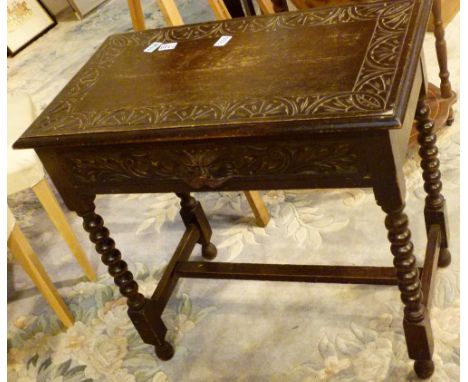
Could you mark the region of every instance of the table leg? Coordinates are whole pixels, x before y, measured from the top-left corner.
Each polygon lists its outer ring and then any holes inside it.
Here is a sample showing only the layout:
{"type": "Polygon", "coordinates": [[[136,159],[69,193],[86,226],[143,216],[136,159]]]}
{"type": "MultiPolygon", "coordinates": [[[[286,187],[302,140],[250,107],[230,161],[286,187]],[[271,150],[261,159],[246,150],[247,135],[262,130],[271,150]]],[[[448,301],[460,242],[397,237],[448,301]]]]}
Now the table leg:
{"type": "Polygon", "coordinates": [[[413,253],[413,245],[407,216],[404,212],[405,202],[405,183],[402,169],[403,165],[402,158],[395,157],[392,143],[398,140],[396,135],[400,132],[392,132],[388,140],[384,138],[369,141],[367,148],[369,152],[369,163],[374,181],[373,189],[377,202],[386,214],[385,225],[388,231],[388,238],[391,244],[390,250],[394,257],[393,263],[396,271],[397,281],[401,295],[401,299],[404,305],[404,316],[403,323],[409,358],[415,360],[414,369],[417,375],[422,378],[429,378],[434,371],[432,356],[434,347],[430,322],[426,308],[423,303],[422,285],[419,276],[419,270],[416,264],[416,259],[413,253]],[[380,155],[381,161],[372,161],[372,159],[380,155]]]}
{"type": "Polygon", "coordinates": [[[438,263],[439,267],[445,267],[449,265],[451,261],[451,255],[448,248],[449,234],[445,199],[441,193],[442,186],[441,177],[441,173],[439,168],[438,149],[436,145],[437,136],[434,132],[434,123],[430,118],[430,109],[425,100],[426,93],[424,91],[420,98],[416,115],[418,134],[418,141],[420,145],[419,153],[421,157],[420,165],[423,171],[424,187],[427,194],[424,211],[426,227],[428,234],[431,225],[439,225],[441,229],[441,248],[438,263]]]}
{"type": "Polygon", "coordinates": [[[202,256],[205,258],[210,260],[215,258],[217,253],[216,247],[210,242],[212,234],[212,231],[208,221],[200,203],[188,193],[175,193],[181,200],[181,209],[180,214],[186,227],[189,228],[191,224],[195,224],[198,228],[200,232],[200,237],[199,242],[202,246],[202,256]]]}
{"type": "Polygon", "coordinates": [[[83,218],[83,227],[89,234],[90,239],[95,245],[96,250],[101,256],[101,260],[108,268],[109,273],[114,279],[115,284],[119,287],[121,294],[127,298],[128,309],[128,313],[134,325],[144,342],[154,345],[158,356],[162,359],[170,359],[174,353],[172,346],[165,340],[165,336],[167,329],[162,321],[159,313],[151,300],[145,298],[138,290],[138,284],[134,279],[132,274],[128,269],[127,263],[121,259],[121,254],[119,250],[115,248],[115,242],[109,235],[109,231],[104,225],[103,218],[94,212],[95,206],[92,201],[84,204],[76,211],[79,216],[83,218]]]}
{"type": "Polygon", "coordinates": [[[394,257],[394,265],[397,271],[398,284],[401,292],[401,298],[405,306],[403,324],[408,350],[409,357],[415,360],[414,369],[417,375],[421,378],[428,378],[434,373],[434,365],[432,360],[433,344],[432,331],[426,309],[422,302],[423,298],[419,273],[416,263],[416,259],[413,253],[413,244],[411,240],[411,233],[408,227],[409,224],[407,215],[403,213],[404,207],[404,203],[401,206],[392,208],[382,204],[382,207],[387,214],[385,224],[388,231],[388,237],[391,244],[391,251],[394,257]]]}

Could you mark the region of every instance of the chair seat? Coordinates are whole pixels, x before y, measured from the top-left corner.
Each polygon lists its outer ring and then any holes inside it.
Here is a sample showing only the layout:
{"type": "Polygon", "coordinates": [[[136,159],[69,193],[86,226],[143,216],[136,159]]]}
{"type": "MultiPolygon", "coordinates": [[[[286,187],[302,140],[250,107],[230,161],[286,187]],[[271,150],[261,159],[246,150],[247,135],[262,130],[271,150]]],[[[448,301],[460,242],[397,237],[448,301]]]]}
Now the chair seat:
{"type": "Polygon", "coordinates": [[[26,94],[20,94],[12,96],[8,96],[7,116],[7,172],[8,176],[7,180],[8,184],[7,189],[8,195],[12,194],[31,187],[38,183],[44,176],[44,171],[39,159],[33,150],[13,150],[12,145],[14,142],[35,119],[36,115],[35,109],[30,96],[26,94]]]}

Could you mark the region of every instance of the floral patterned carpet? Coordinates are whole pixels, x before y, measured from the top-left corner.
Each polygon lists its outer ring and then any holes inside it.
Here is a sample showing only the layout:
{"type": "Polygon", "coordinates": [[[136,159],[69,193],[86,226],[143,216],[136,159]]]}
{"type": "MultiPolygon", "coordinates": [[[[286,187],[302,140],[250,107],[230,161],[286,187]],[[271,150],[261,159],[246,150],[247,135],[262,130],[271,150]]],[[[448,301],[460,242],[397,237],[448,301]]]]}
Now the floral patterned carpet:
{"type": "MultiPolygon", "coordinates": [[[[169,330],[169,341],[175,344],[176,351],[173,360],[163,362],[156,358],[152,347],[143,343],[128,318],[125,304],[90,244],[78,218],[69,212],[69,218],[90,259],[100,275],[96,283],[83,280],[81,271],[30,190],[9,197],[9,205],[75,317],[76,324],[66,331],[24,273],[15,263],[9,262],[8,347],[8,373],[10,381],[124,381],[128,382],[231,381],[334,381],[416,381],[407,355],[402,326],[402,309],[397,288],[389,287],[209,280],[181,280],[163,316],[169,330]]],[[[255,227],[250,209],[242,193],[198,194],[214,230],[213,240],[219,250],[218,261],[273,262],[280,263],[390,265],[392,260],[384,226],[384,214],[376,205],[371,191],[362,189],[319,191],[271,191],[263,194],[273,219],[265,230],[255,227]]],[[[130,24],[125,0],[111,0],[82,22],[67,17],[54,29],[16,57],[8,60],[8,92],[28,92],[40,110],[44,108],[108,34],[129,30],[130,24]]],[[[98,197],[96,205],[146,296],[151,294],[183,232],[183,225],[178,214],[178,199],[171,194],[156,195],[119,195],[98,197]]],[[[448,204],[453,262],[450,267],[438,272],[431,316],[434,334],[436,371],[431,381],[459,381],[459,120],[457,112],[454,125],[442,132],[439,142],[445,194],[448,204]]],[[[408,192],[407,208],[418,259],[421,263],[425,244],[423,213],[424,193],[416,152],[411,151],[405,168],[408,192]]],[[[452,83],[457,91],[459,82],[459,17],[447,29],[452,83]]],[[[214,19],[205,2],[182,0],[177,2],[187,23],[214,19]]],[[[428,35],[425,48],[430,80],[438,84],[433,36],[428,35]]],[[[149,27],[163,24],[153,0],[143,0],[149,27]]],[[[197,250],[192,258],[201,258],[197,250]]]]}

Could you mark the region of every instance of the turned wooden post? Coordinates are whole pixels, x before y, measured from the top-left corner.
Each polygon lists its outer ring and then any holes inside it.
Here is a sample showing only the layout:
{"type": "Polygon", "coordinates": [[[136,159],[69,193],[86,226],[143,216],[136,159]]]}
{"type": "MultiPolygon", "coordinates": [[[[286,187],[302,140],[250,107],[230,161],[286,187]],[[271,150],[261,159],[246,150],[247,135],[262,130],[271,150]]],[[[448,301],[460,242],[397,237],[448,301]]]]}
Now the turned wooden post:
{"type": "Polygon", "coordinates": [[[397,275],[399,282],[399,288],[401,292],[401,298],[405,306],[405,319],[411,322],[420,322],[424,317],[424,307],[422,304],[422,295],[418,269],[416,265],[416,259],[413,253],[413,244],[411,240],[411,233],[408,227],[409,224],[407,215],[403,213],[404,206],[394,210],[386,210],[387,216],[385,220],[385,225],[388,231],[388,238],[391,244],[391,251],[394,257],[394,265],[397,271],[397,275]]]}
{"type": "Polygon", "coordinates": [[[198,242],[202,245],[202,256],[205,258],[210,260],[215,258],[217,253],[217,249],[210,241],[212,235],[212,231],[208,221],[200,203],[188,193],[175,193],[181,200],[180,204],[181,206],[180,214],[184,223],[187,228],[192,224],[195,224],[198,228],[200,232],[200,238],[198,242]]]}
{"type": "Polygon", "coordinates": [[[408,227],[409,224],[407,215],[403,213],[404,205],[396,209],[387,209],[386,206],[381,206],[387,214],[385,221],[386,227],[388,231],[388,238],[391,244],[391,251],[394,257],[394,263],[397,273],[398,284],[401,294],[401,299],[405,305],[403,325],[406,339],[409,357],[415,360],[414,369],[417,375],[421,378],[428,378],[434,373],[434,364],[432,360],[433,348],[434,347],[431,328],[429,318],[426,312],[426,308],[422,303],[423,297],[418,268],[416,264],[416,259],[413,253],[413,244],[411,240],[411,233],[408,227]]]}
{"type": "Polygon", "coordinates": [[[436,40],[436,47],[437,57],[439,65],[440,70],[439,74],[441,81],[440,88],[442,98],[450,98],[452,95],[452,91],[451,84],[449,80],[448,62],[447,51],[447,47],[445,39],[445,32],[442,17],[441,0],[434,0],[432,9],[434,24],[434,32],[436,40]]]}
{"type": "Polygon", "coordinates": [[[104,225],[103,218],[95,213],[95,205],[91,202],[84,207],[76,211],[79,216],[83,218],[83,227],[89,234],[89,238],[95,245],[96,250],[101,256],[102,262],[107,265],[109,274],[112,276],[122,295],[127,298],[128,314],[134,325],[144,342],[154,345],[156,353],[160,359],[167,360],[173,356],[174,352],[173,346],[165,340],[165,335],[167,330],[153,302],[145,298],[138,290],[138,284],[134,279],[132,274],[128,269],[127,263],[121,259],[121,254],[119,250],[115,248],[115,242],[110,236],[109,231],[104,225]]]}
{"type": "Polygon", "coordinates": [[[94,212],[95,207],[93,202],[86,211],[77,211],[78,215],[83,218],[83,227],[89,234],[89,238],[95,245],[96,250],[101,256],[101,260],[108,268],[108,272],[114,279],[115,284],[119,287],[121,294],[127,298],[127,303],[130,308],[136,310],[140,309],[144,306],[145,300],[144,296],[138,292],[138,285],[134,279],[132,273],[128,270],[127,263],[121,259],[121,253],[115,246],[115,242],[109,235],[109,231],[104,225],[103,218],[94,212]]]}
{"type": "Polygon", "coordinates": [[[395,143],[400,141],[400,134],[406,134],[403,130],[387,132],[387,138],[383,139],[376,134],[375,138],[370,140],[364,149],[367,151],[368,161],[373,181],[373,188],[376,200],[386,214],[385,223],[388,233],[388,239],[391,245],[390,249],[394,258],[393,263],[396,271],[397,281],[404,307],[404,316],[403,323],[409,358],[415,360],[414,369],[418,376],[422,378],[427,378],[433,374],[434,368],[432,357],[434,347],[430,322],[423,300],[422,286],[420,280],[410,231],[408,217],[404,212],[405,204],[405,181],[403,173],[404,155],[396,155],[399,146],[395,143]],[[379,161],[371,160],[379,157],[379,161]]]}
{"type": "Polygon", "coordinates": [[[427,233],[433,224],[438,224],[441,228],[441,247],[438,264],[441,268],[449,265],[451,261],[451,255],[448,249],[449,233],[445,199],[441,193],[442,187],[440,167],[440,162],[438,158],[438,149],[436,145],[437,137],[434,131],[434,124],[430,117],[430,109],[425,100],[425,92],[420,97],[416,116],[418,133],[418,141],[420,145],[419,153],[421,158],[420,165],[423,171],[424,187],[427,194],[425,201],[425,218],[427,233]]]}

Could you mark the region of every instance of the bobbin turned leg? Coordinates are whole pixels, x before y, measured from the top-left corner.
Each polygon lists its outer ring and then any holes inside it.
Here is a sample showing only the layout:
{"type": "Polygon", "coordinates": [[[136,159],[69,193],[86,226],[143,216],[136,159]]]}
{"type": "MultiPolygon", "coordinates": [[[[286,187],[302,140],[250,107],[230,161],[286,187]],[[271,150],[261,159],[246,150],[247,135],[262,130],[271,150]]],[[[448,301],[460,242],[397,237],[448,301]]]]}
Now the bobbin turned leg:
{"type": "Polygon", "coordinates": [[[416,265],[416,259],[413,253],[413,244],[411,240],[411,233],[408,227],[408,217],[403,213],[404,205],[397,208],[389,208],[382,206],[387,215],[385,222],[386,227],[388,231],[388,237],[391,244],[391,251],[394,257],[394,263],[397,273],[398,283],[401,294],[401,298],[405,306],[404,311],[404,319],[403,324],[408,350],[409,357],[415,360],[414,369],[417,375],[421,378],[428,378],[434,373],[434,364],[432,360],[433,346],[432,330],[426,308],[422,303],[422,292],[418,269],[416,265]]]}
{"type": "Polygon", "coordinates": [[[395,155],[396,149],[395,142],[399,141],[398,134],[404,134],[404,131],[393,131],[370,138],[365,148],[368,153],[368,162],[373,180],[373,188],[376,200],[386,214],[385,225],[388,231],[388,238],[391,244],[391,252],[395,258],[393,262],[397,276],[397,281],[401,294],[401,299],[404,305],[404,316],[403,323],[409,358],[415,360],[414,369],[420,378],[428,378],[434,372],[434,365],[432,361],[433,345],[432,332],[429,317],[423,302],[422,288],[414,254],[409,227],[408,217],[404,214],[405,200],[405,182],[403,172],[404,157],[395,155]],[[375,160],[376,156],[380,158],[379,164],[375,160]]]}
{"type": "Polygon", "coordinates": [[[90,239],[95,245],[96,251],[101,255],[101,259],[104,264],[108,266],[109,273],[114,279],[115,284],[119,287],[121,294],[127,298],[128,309],[128,313],[135,327],[138,331],[144,342],[155,345],[156,353],[158,357],[164,360],[170,359],[174,353],[173,347],[165,340],[165,335],[167,330],[151,300],[146,299],[142,294],[138,292],[138,284],[134,279],[132,273],[128,270],[127,263],[121,259],[121,254],[119,250],[115,248],[115,242],[109,235],[109,231],[104,225],[103,218],[95,213],[95,206],[92,201],[83,208],[76,211],[79,216],[83,218],[83,227],[89,234],[90,239]]]}
{"type": "Polygon", "coordinates": [[[441,230],[441,248],[438,263],[439,267],[445,267],[449,265],[451,261],[451,255],[448,248],[449,232],[445,200],[441,192],[442,188],[441,175],[439,168],[438,149],[436,145],[437,136],[434,132],[434,124],[430,117],[430,109],[425,101],[425,92],[423,92],[418,103],[418,107],[416,115],[418,133],[418,141],[420,145],[419,153],[421,158],[420,164],[423,171],[424,187],[427,194],[424,212],[427,232],[429,232],[430,226],[436,224],[440,226],[441,230]]]}
{"type": "Polygon", "coordinates": [[[184,223],[187,228],[192,224],[195,224],[198,228],[200,232],[200,238],[198,242],[202,245],[202,256],[205,258],[210,260],[215,258],[217,253],[217,249],[210,241],[212,235],[212,231],[208,221],[200,203],[188,193],[175,193],[181,200],[181,207],[180,214],[184,223]]]}

